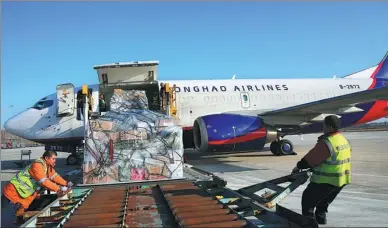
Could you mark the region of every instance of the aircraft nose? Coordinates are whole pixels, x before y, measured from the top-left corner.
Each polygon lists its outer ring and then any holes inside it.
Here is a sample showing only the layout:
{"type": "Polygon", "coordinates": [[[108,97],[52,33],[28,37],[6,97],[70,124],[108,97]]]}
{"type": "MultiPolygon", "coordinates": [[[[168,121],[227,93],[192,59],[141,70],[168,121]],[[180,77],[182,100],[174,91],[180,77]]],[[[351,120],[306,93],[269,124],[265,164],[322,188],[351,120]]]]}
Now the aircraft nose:
{"type": "Polygon", "coordinates": [[[6,131],[12,134],[19,136],[21,136],[22,132],[21,131],[21,126],[19,120],[18,122],[18,118],[12,117],[4,123],[4,127],[6,131]]]}

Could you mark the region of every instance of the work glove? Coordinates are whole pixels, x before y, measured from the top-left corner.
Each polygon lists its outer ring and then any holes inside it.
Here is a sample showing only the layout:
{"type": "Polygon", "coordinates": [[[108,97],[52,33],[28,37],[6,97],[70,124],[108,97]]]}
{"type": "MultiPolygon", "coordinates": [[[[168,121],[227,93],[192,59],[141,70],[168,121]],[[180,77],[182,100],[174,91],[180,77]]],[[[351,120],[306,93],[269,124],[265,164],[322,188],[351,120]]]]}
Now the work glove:
{"type": "Polygon", "coordinates": [[[57,193],[58,197],[61,197],[67,194],[71,189],[72,188],[65,187],[61,187],[59,191],[57,193]]]}
{"type": "Polygon", "coordinates": [[[60,189],[57,193],[57,196],[60,197],[64,196],[66,194],[63,192],[64,191],[60,189]]]}
{"type": "Polygon", "coordinates": [[[300,171],[300,170],[297,166],[292,169],[292,174],[294,174],[300,171]]]}

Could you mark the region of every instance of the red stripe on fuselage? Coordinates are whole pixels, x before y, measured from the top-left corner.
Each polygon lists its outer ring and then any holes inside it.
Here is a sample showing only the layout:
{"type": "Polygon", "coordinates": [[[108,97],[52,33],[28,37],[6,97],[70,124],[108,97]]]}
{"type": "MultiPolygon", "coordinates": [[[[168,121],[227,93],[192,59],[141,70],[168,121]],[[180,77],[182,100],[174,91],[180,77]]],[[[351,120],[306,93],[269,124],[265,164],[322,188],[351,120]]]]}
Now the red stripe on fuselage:
{"type": "Polygon", "coordinates": [[[361,124],[369,122],[374,120],[379,119],[388,115],[388,101],[381,100],[377,100],[372,107],[360,120],[355,123],[357,124],[361,124]]]}
{"type": "Polygon", "coordinates": [[[374,89],[374,88],[376,84],[376,79],[375,77],[378,72],[381,68],[383,66],[384,62],[381,62],[377,67],[370,77],[372,80],[373,78],[373,81],[371,85],[369,86],[368,90],[373,89],[374,89]]]}
{"type": "Polygon", "coordinates": [[[261,128],[257,130],[249,133],[245,135],[236,137],[235,138],[223,140],[211,141],[208,142],[209,145],[217,145],[230,144],[241,143],[258,139],[265,137],[266,137],[267,133],[266,129],[265,128],[261,128]]]}
{"type": "Polygon", "coordinates": [[[374,88],[376,84],[376,78],[372,78],[373,80],[372,84],[369,86],[368,90],[370,90],[374,88]]]}
{"type": "Polygon", "coordinates": [[[383,66],[384,62],[383,60],[380,64],[379,62],[379,64],[375,70],[372,74],[370,78],[375,78],[376,75],[382,66],[383,66]]]}
{"type": "MultiPolygon", "coordinates": [[[[356,122],[356,124],[361,124],[376,120],[377,119],[384,117],[388,115],[388,109],[387,111],[388,105],[388,101],[382,100],[377,100],[372,107],[361,119],[356,122]]],[[[377,80],[375,77],[385,62],[383,60],[377,67],[370,77],[373,81],[371,85],[369,86],[368,90],[373,89],[375,87],[377,80]]]]}

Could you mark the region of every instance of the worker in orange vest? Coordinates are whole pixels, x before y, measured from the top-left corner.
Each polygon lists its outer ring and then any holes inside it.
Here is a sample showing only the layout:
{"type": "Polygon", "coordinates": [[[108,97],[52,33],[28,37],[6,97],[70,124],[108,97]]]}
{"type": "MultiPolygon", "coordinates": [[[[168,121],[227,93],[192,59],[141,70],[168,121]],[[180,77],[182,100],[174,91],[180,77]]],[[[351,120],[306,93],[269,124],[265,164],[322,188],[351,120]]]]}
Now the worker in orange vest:
{"type": "MultiPolygon", "coordinates": [[[[41,158],[36,159],[35,161],[16,174],[4,188],[2,197],[3,201],[6,205],[2,205],[3,208],[13,203],[14,213],[17,219],[15,223],[19,224],[23,222],[23,218],[26,208],[27,210],[33,201],[33,200],[40,197],[40,193],[46,189],[57,193],[58,197],[63,196],[69,192],[73,184],[64,180],[53,168],[55,166],[57,153],[54,151],[46,151],[41,158]],[[8,201],[8,205],[5,201],[8,201]]],[[[2,222],[5,218],[2,215],[2,222]]]]}

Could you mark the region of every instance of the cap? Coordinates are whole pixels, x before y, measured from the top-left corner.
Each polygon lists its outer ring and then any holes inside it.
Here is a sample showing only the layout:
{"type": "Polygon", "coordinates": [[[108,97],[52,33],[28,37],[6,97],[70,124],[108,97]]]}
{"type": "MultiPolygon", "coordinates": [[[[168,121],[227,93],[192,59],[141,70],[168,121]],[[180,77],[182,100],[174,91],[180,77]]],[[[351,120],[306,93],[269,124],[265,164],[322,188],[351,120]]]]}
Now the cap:
{"type": "Polygon", "coordinates": [[[333,115],[332,115],[325,117],[324,121],[326,125],[331,127],[337,130],[339,129],[341,125],[341,121],[340,120],[337,116],[333,115]]]}

